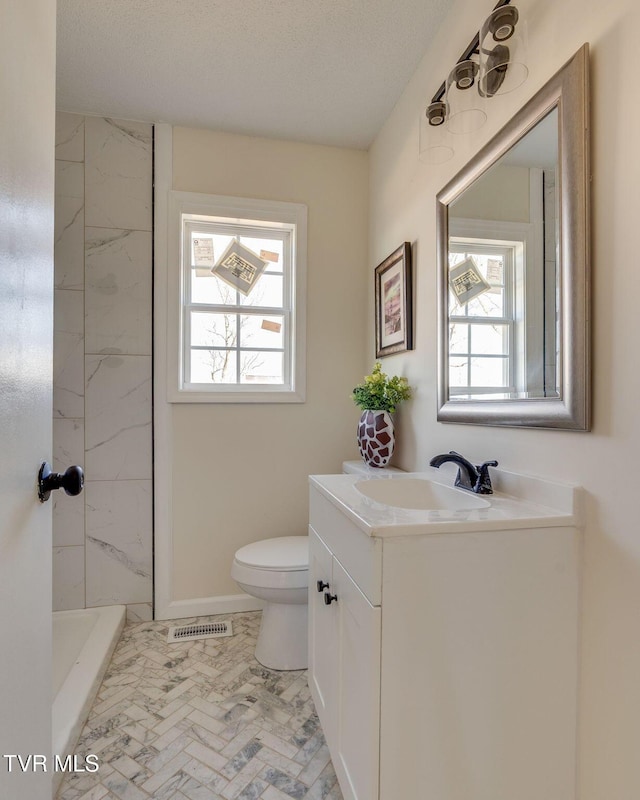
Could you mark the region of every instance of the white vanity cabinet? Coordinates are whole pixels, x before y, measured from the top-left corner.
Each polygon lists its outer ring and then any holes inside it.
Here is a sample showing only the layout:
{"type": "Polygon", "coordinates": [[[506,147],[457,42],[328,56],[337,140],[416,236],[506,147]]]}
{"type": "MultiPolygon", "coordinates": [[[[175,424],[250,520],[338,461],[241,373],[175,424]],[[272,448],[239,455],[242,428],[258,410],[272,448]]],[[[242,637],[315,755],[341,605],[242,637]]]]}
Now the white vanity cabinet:
{"type": "Polygon", "coordinates": [[[575,749],[578,637],[579,535],[575,526],[550,515],[524,528],[475,531],[458,526],[451,533],[435,525],[433,533],[415,533],[374,522],[379,509],[370,503],[350,509],[335,500],[321,476],[311,481],[310,508],[309,684],[345,800],[573,800],[575,796],[575,749]]]}

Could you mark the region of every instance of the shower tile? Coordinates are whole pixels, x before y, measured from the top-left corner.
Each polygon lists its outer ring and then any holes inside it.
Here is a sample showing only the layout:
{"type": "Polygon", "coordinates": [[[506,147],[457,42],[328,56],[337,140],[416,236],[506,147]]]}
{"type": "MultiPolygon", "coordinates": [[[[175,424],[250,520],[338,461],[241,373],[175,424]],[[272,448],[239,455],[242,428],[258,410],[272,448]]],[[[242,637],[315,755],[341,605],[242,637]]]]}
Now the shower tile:
{"type": "Polygon", "coordinates": [[[151,193],[152,179],[152,125],[135,122],[101,118],[87,117],[85,123],[86,209],[86,225],[91,226],[152,231],[151,193]]]}
{"type": "Polygon", "coordinates": [[[84,164],[79,162],[60,160],[56,160],[55,165],[55,195],[56,199],[63,197],[70,197],[84,200],[84,164]]]}
{"type": "Polygon", "coordinates": [[[147,355],[151,354],[152,249],[151,232],[100,228],[87,228],[85,238],[85,299],[86,353],[147,355]]]}
{"type": "Polygon", "coordinates": [[[52,466],[55,471],[64,471],[69,465],[74,464],[82,465],[84,458],[84,424],[82,419],[54,419],[53,424],[53,457],[52,466]]]}
{"type": "Polygon", "coordinates": [[[54,295],[54,308],[53,413],[54,417],[79,418],[84,417],[84,293],[68,290],[55,290],[54,295]]]}
{"type": "MultiPolygon", "coordinates": [[[[53,505],[53,545],[58,547],[74,545],[84,545],[84,497],[69,497],[63,490],[52,493],[53,505]]],[[[65,419],[59,418],[53,420],[53,459],[52,466],[55,472],[63,472],[69,466],[73,464],[84,465],[84,421],[80,419],[65,419]]]]}
{"type": "Polygon", "coordinates": [[[53,611],[85,608],[85,548],[81,546],[71,546],[69,547],[53,547],[53,611]]]}
{"type": "Polygon", "coordinates": [[[54,222],[54,283],[56,288],[80,290],[84,289],[84,201],[81,197],[65,196],[60,196],[55,199],[54,222]]]}
{"type": "Polygon", "coordinates": [[[56,118],[55,155],[56,159],[62,159],[70,161],[81,162],[84,160],[84,117],[80,115],[61,112],[57,112],[56,118]]]}
{"type": "Polygon", "coordinates": [[[85,529],[85,516],[84,501],[82,497],[69,497],[63,492],[57,491],[53,497],[53,545],[61,547],[75,545],[84,545],[85,529]]]}
{"type": "Polygon", "coordinates": [[[85,443],[86,450],[85,461],[87,480],[150,479],[152,475],[151,456],[151,356],[90,355],[85,358],[86,380],[85,443]]]}
{"type": "Polygon", "coordinates": [[[87,606],[94,606],[118,603],[151,603],[152,597],[152,481],[99,481],[86,483],[86,546],[87,606]]]}

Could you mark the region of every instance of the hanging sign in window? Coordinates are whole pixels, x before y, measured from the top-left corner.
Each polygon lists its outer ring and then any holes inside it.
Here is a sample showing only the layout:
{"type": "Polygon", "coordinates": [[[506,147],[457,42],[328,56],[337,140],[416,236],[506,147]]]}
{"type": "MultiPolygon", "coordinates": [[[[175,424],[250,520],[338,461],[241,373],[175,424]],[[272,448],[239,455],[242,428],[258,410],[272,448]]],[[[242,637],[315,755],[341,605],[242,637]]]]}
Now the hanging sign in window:
{"type": "Polygon", "coordinates": [[[449,286],[459,306],[463,306],[472,299],[491,289],[490,285],[482,275],[474,258],[470,256],[463,261],[450,268],[449,277],[449,286]]]}
{"type": "Polygon", "coordinates": [[[266,261],[276,263],[279,261],[279,253],[271,251],[260,249],[260,258],[266,261]]]}
{"type": "Polygon", "coordinates": [[[211,277],[214,264],[214,256],[213,239],[210,237],[193,238],[193,263],[196,269],[196,276],[201,277],[211,277]]]}
{"type": "Polygon", "coordinates": [[[228,284],[236,289],[246,296],[252,291],[262,273],[267,266],[267,262],[263,260],[254,252],[234,239],[228,246],[213,268],[212,272],[228,284]]]}

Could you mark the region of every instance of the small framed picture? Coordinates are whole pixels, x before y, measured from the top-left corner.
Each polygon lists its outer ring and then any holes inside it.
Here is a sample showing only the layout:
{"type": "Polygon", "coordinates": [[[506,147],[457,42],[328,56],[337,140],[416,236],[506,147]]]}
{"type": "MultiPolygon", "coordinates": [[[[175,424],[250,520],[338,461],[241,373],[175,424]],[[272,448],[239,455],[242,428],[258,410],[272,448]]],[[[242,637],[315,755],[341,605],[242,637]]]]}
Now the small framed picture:
{"type": "Polygon", "coordinates": [[[375,316],[376,338],[376,358],[407,350],[413,349],[412,279],[410,243],[405,242],[375,269],[375,316]]]}
{"type": "Polygon", "coordinates": [[[212,273],[246,296],[250,293],[268,264],[266,260],[262,259],[251,250],[234,239],[228,246],[211,270],[212,273]]]}

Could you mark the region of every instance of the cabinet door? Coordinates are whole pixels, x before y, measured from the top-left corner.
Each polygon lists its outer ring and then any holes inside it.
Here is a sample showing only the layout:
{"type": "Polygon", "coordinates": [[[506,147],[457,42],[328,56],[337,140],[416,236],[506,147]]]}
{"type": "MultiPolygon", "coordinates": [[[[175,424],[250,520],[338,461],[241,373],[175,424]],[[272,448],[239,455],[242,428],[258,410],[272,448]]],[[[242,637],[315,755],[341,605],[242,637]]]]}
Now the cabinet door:
{"type": "Polygon", "coordinates": [[[377,800],[379,780],[380,673],[381,643],[381,608],[372,606],[337,560],[334,558],[332,588],[338,599],[335,603],[338,627],[338,688],[336,745],[331,752],[345,800],[377,800]]]}
{"type": "Polygon", "coordinates": [[[317,581],[329,583],[329,590],[333,593],[333,556],[311,526],[309,532],[309,639],[309,664],[308,679],[311,692],[324,733],[328,743],[334,740],[336,728],[336,713],[338,704],[337,691],[337,642],[336,603],[327,606],[324,601],[324,591],[317,592],[317,581]]]}

